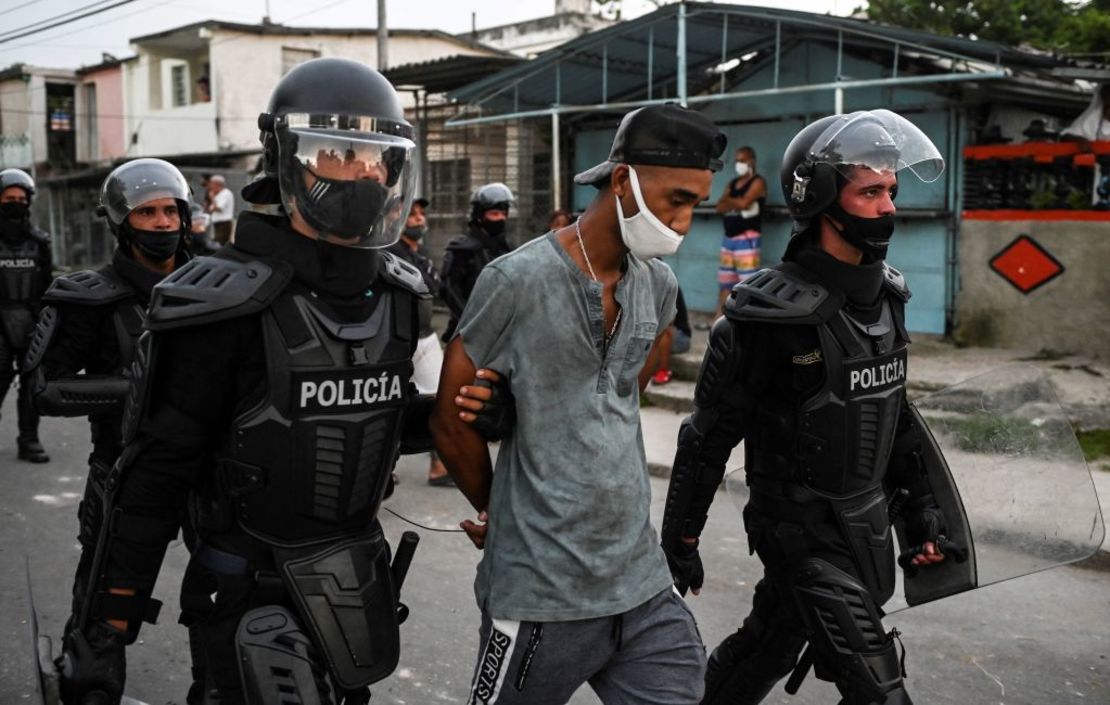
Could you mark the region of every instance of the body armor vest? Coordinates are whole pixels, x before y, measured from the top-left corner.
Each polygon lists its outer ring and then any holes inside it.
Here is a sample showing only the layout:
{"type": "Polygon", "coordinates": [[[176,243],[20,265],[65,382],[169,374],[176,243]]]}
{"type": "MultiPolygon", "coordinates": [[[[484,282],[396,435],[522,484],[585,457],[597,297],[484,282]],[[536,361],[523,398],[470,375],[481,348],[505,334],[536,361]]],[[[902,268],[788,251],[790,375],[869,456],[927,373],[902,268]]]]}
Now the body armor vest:
{"type": "Polygon", "coordinates": [[[849,495],[881,483],[891,451],[900,409],[904,400],[908,341],[899,336],[890,299],[883,299],[879,319],[871,324],[860,323],[846,308],[817,330],[826,367],[826,378],[822,389],[807,400],[799,410],[797,442],[797,479],[823,493],[840,496],[849,495]]]}
{"type": "Polygon", "coordinates": [[[412,297],[406,292],[391,289],[382,293],[369,319],[358,323],[339,322],[309,295],[286,290],[260,317],[267,354],[267,393],[261,403],[234,420],[226,455],[219,462],[219,489],[230,498],[238,525],[251,536],[273,546],[298,546],[324,541],[367,528],[379,509],[398,451],[404,411],[411,396],[412,297]]]}
{"type": "Polygon", "coordinates": [[[29,232],[21,241],[15,243],[0,237],[0,328],[8,345],[17,350],[26,349],[35,325],[35,314],[32,309],[44,291],[50,272],[40,270],[40,259],[44,245],[33,233],[29,232]]]}
{"type": "MultiPolygon", "coordinates": [[[[899,274],[889,268],[883,272],[890,284],[881,296],[874,322],[866,322],[839,298],[793,274],[798,270],[788,264],[781,271],[765,270],[736,288],[753,300],[759,321],[777,318],[787,324],[813,326],[820,350],[800,356],[823,362],[824,368],[817,390],[803,396],[783,394],[781,386],[758,399],[746,441],[746,468],[752,489],[751,505],[760,512],[782,521],[805,524],[815,533],[839,531],[853,557],[861,580],[881,606],[894,590],[894,552],[885,489],[883,485],[905,395],[908,335],[903,324],[903,303],[909,297],[899,274]]],[[[799,389],[813,389],[812,381],[799,389]]]]}
{"type": "Polygon", "coordinates": [[[49,273],[40,271],[40,260],[43,244],[29,233],[20,242],[12,242],[0,237],[0,300],[3,304],[20,303],[31,303],[41,295],[49,273]]]}
{"type": "Polygon", "coordinates": [[[819,389],[799,402],[777,395],[759,400],[746,443],[746,466],[749,477],[803,484],[828,496],[850,496],[882,483],[905,393],[908,338],[899,321],[901,303],[884,296],[877,321],[870,324],[861,323],[848,308],[841,308],[815,326],[825,373],[819,389]]]}

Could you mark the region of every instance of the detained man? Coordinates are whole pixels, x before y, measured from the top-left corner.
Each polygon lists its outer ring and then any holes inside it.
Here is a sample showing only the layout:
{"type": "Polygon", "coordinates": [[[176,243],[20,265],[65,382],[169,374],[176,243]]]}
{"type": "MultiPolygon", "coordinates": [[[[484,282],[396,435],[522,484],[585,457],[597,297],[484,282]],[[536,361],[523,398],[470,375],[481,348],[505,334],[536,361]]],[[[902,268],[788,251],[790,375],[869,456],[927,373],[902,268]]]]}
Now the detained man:
{"type": "Polygon", "coordinates": [[[479,652],[470,703],[550,705],[565,703],[586,682],[604,703],[693,704],[702,697],[705,652],[692,615],[674,589],[649,516],[650,488],[639,416],[639,393],[649,381],[645,361],[674,317],[677,283],[668,266],[653,258],[674,254],[690,227],[695,205],[706,199],[727,139],[704,115],[673,105],[643,107],[623,117],[607,161],[575,177],[578,184],[595,186],[599,192],[578,222],[551,232],[490,263],[481,274],[446,354],[432,430],[438,451],[479,518],[461,525],[484,552],[474,587],[482,615],[479,652]],[[503,440],[494,474],[486,443],[456,406],[473,403],[454,395],[472,381],[479,367],[497,371],[515,399],[515,422],[503,440]]]}

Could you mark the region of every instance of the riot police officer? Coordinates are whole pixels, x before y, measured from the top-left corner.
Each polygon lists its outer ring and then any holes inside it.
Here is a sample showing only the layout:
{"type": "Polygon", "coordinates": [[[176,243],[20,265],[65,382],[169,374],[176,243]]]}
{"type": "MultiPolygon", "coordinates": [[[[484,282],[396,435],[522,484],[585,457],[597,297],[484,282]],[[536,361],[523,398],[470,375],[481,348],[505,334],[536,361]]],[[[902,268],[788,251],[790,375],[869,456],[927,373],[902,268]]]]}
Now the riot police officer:
{"type": "Polygon", "coordinates": [[[34,182],[29,175],[18,169],[0,170],[0,404],[6,394],[18,369],[21,373],[17,403],[18,423],[18,458],[35,463],[44,463],[50,460],[38,438],[39,415],[31,397],[31,385],[22,363],[34,327],[40,300],[50,283],[52,264],[50,236],[30,223],[30,209],[35,193],[34,182]]]}
{"type": "Polygon", "coordinates": [[[494,182],[482,186],[473,193],[470,200],[470,211],[467,233],[452,239],[448,244],[444,254],[441,271],[442,285],[441,294],[450,311],[450,320],[443,337],[444,342],[450,340],[481,271],[488,263],[512,249],[505,236],[506,227],[510,211],[515,202],[514,194],[504,183],[494,182]]]}
{"type": "Polygon", "coordinates": [[[151,593],[169,539],[178,529],[188,492],[198,493],[199,560],[219,576],[213,612],[202,628],[211,676],[223,704],[280,702],[292,691],[308,702],[365,702],[369,684],[390,674],[398,660],[399,584],[404,572],[391,555],[376,516],[400,447],[415,409],[410,360],[417,341],[417,300],[428,294],[419,271],[380,249],[398,240],[413,194],[414,135],[392,86],[377,72],[354,61],[325,57],[298,65],[281,79],[259,121],[266,173],[281,201],[282,215],[242,214],[233,243],[214,256],[194,259],[155,287],[136,362],[137,378],[125,417],[126,448],[108,479],[112,522],[105,522],[92,564],[89,593],[65,642],[64,688],[75,697],[97,692],[118,700],[124,683],[124,648],[158,609],[151,593]]]}
{"type": "MultiPolygon", "coordinates": [[[[97,270],[76,272],[57,278],[43,297],[38,326],[29,348],[26,363],[39,411],[48,415],[89,417],[93,445],[84,495],[78,510],[79,529],[78,540],[84,550],[75,576],[74,604],[81,604],[102,519],[101,501],[108,472],[122,451],[122,419],[131,365],[153,286],[188,259],[185,240],[190,230],[189,187],[183,175],[172,165],[159,159],[135,159],[112,170],[102,186],[99,209],[118,243],[111,262],[97,270]]],[[[204,675],[197,623],[208,613],[215,579],[194,561],[189,564],[182,588],[181,621],[190,631],[193,659],[193,684],[186,701],[190,703],[202,702],[204,675]]],[[[187,524],[186,543],[193,549],[195,534],[187,524]]]]}
{"type": "Polygon", "coordinates": [[[844,705],[909,704],[894,643],[879,621],[896,584],[890,514],[901,514],[915,566],[944,560],[936,545],[945,528],[921,459],[920,431],[908,410],[905,395],[907,335],[903,308],[911,295],[901,274],[884,262],[893,230],[898,179],[909,173],[926,182],[939,178],[944,163],[932,142],[906,119],[884,109],[827,117],[804,128],[786,148],[780,182],[796,226],[782,264],[761,271],[733,289],[724,316],[715,323],[697,383],[694,412],[682,423],[662,530],[662,541],[678,589],[699,591],[704,577],[697,542],[732,448],[745,439],[745,471],[751,498],[743,514],[750,547],[764,564],[765,573],[755,590],[752,610],[740,629],[719,644],[709,660],[704,704],[759,703],[781,677],[795,671],[787,690],[795,689],[812,662],[819,678],[836,682],[844,705]]]}

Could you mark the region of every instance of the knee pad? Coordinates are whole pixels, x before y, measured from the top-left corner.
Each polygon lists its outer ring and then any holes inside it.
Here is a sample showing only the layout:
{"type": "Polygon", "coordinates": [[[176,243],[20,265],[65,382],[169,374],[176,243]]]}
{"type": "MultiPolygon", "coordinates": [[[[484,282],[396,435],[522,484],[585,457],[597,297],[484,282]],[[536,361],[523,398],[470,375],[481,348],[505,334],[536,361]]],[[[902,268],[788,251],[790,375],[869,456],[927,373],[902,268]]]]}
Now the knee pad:
{"type": "Polygon", "coordinates": [[[239,623],[236,635],[236,651],[239,659],[244,698],[247,705],[266,705],[277,702],[293,705],[330,705],[331,700],[323,669],[314,659],[314,649],[308,637],[300,628],[291,612],[281,606],[267,606],[254,609],[244,615],[239,623]]]}
{"type": "Polygon", "coordinates": [[[899,691],[904,695],[901,668],[894,644],[883,628],[880,611],[873,597],[859,580],[824,560],[811,558],[800,564],[793,574],[793,589],[801,615],[810,633],[810,641],[815,653],[815,673],[820,679],[834,681],[844,696],[846,705],[901,703],[909,701],[897,699],[899,691]]]}

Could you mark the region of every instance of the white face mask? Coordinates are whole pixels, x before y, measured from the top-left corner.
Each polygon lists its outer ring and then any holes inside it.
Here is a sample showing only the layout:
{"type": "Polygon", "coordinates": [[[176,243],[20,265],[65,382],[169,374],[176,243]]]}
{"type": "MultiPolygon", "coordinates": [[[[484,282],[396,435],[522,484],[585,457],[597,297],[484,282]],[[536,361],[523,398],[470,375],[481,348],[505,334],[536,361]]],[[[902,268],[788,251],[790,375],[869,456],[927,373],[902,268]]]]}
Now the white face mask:
{"type": "Polygon", "coordinates": [[[665,225],[648,209],[644,202],[635,170],[629,166],[629,177],[634,197],[640,211],[634,216],[625,218],[619,197],[615,195],[617,213],[623,243],[639,259],[646,261],[655,257],[672,255],[677,251],[683,239],[681,235],[665,225]]]}
{"type": "Polygon", "coordinates": [[[749,164],[745,162],[735,162],[735,168],[737,175],[741,177],[745,176],[749,174],[751,170],[749,164]]]}

